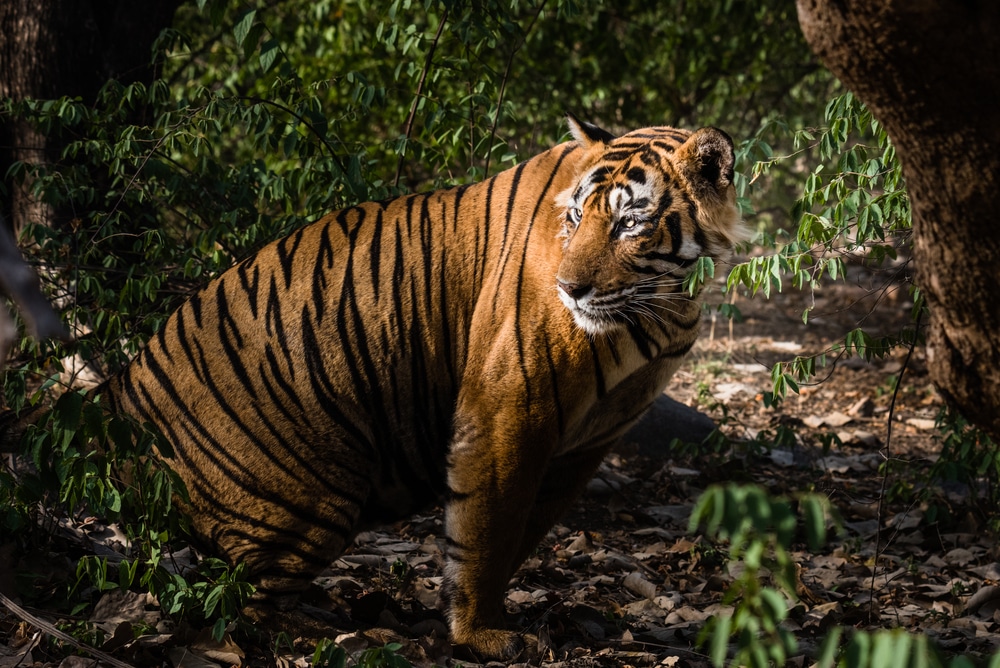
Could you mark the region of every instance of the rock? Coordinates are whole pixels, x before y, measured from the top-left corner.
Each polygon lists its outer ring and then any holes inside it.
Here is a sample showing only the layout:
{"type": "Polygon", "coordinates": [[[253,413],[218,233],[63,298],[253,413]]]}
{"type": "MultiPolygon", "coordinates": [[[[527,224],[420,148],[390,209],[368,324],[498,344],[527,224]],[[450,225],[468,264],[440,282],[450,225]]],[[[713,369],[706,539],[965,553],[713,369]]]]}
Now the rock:
{"type": "Polygon", "coordinates": [[[688,443],[701,443],[716,429],[716,425],[711,418],[697,410],[673,399],[665,394],[661,394],[655,401],[647,413],[623,437],[622,441],[638,444],[640,454],[651,456],[667,456],[670,442],[675,438],[688,443]]]}
{"type": "Polygon", "coordinates": [[[874,414],[875,406],[871,398],[866,396],[854,403],[847,411],[847,415],[854,417],[870,417],[874,414]]]}
{"type": "Polygon", "coordinates": [[[934,430],[936,427],[936,423],[934,419],[916,418],[912,418],[905,420],[906,424],[914,427],[919,430],[924,431],[934,430]]]}

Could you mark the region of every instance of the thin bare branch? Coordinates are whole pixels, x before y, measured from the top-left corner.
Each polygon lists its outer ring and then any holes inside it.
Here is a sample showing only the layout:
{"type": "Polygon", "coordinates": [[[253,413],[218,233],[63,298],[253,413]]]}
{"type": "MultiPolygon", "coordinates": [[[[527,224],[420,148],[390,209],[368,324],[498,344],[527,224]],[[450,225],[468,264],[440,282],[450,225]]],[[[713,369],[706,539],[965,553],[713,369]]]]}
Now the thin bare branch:
{"type": "Polygon", "coordinates": [[[503,99],[513,62],[515,56],[524,45],[531,30],[537,21],[546,4],[547,0],[542,0],[531,22],[523,33],[519,42],[512,50],[508,58],[502,78],[498,96],[497,107],[494,117],[488,142],[484,172],[484,178],[488,178],[493,147],[502,110],[503,99]]]}
{"type": "Polygon", "coordinates": [[[910,362],[919,337],[919,331],[923,312],[920,311],[914,325],[914,335],[897,378],[890,402],[887,419],[886,438],[884,450],[884,458],[886,466],[882,477],[877,507],[877,526],[875,538],[875,556],[872,569],[872,574],[870,587],[869,620],[878,620],[878,614],[875,609],[875,588],[879,558],[883,550],[881,543],[884,507],[889,475],[889,463],[891,459],[891,442],[897,397],[902,384],[902,380],[910,362]]]}
{"type": "MultiPolygon", "coordinates": [[[[423,93],[423,88],[429,71],[433,61],[433,57],[448,18],[448,7],[445,7],[435,35],[427,54],[422,70],[404,129],[404,139],[407,143],[411,136],[417,107],[423,93]]],[[[398,161],[393,186],[398,187],[401,176],[403,161],[405,154],[405,143],[404,151],[400,153],[398,161]]]]}

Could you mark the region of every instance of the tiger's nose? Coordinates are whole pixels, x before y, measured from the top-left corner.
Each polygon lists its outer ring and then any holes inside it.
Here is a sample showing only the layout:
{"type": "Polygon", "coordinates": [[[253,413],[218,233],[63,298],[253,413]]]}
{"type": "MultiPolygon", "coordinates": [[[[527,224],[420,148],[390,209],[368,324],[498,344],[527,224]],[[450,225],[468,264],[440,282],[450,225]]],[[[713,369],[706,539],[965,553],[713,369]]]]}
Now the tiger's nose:
{"type": "Polygon", "coordinates": [[[569,296],[575,300],[582,298],[584,296],[591,291],[592,287],[593,286],[567,282],[557,279],[558,287],[569,296]]]}

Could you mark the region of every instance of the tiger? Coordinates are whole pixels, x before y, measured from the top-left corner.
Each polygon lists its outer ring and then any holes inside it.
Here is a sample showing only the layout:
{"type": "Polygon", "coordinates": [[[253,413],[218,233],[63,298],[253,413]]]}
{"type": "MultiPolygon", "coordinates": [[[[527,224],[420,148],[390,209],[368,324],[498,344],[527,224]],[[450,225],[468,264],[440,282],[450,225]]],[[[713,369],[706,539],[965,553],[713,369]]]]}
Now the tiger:
{"type": "Polygon", "coordinates": [[[438,502],[444,506],[445,560],[442,594],[451,640],[482,657],[511,661],[525,649],[525,634],[504,625],[504,596],[510,577],[577,498],[613,445],[662,392],[698,336],[702,299],[684,281],[702,256],[722,262],[746,235],[735,201],[733,141],[723,130],[646,127],[619,136],[568,115],[571,139],[479,183],[351,206],[327,215],[268,245],[213,279],[179,308],[129,365],[100,388],[101,402],[111,410],[157,427],[173,450],[170,465],[188,488],[183,508],[196,541],[234,564],[245,563],[256,589],[255,600],[287,610],[318,574],[346,550],[360,530],[402,519],[438,502]]]}

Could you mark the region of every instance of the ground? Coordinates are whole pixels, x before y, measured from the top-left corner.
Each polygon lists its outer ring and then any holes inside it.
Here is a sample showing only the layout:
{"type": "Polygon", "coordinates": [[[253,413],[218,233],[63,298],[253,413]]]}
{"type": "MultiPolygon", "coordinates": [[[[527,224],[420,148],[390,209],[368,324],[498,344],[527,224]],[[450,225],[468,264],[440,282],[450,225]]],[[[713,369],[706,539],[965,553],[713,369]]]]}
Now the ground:
{"type": "MultiPolygon", "coordinates": [[[[833,358],[817,378],[773,409],[763,406],[774,362],[826,351],[858,324],[877,334],[893,334],[911,323],[909,295],[899,273],[873,274],[855,264],[844,282],[826,284],[814,294],[787,291],[768,300],[741,295],[726,298],[743,312],[742,323],[706,316],[703,336],[668,390],[672,397],[709,415],[734,444],[720,449],[669,448],[669,428],[653,443],[626,442],[610,457],[578,506],[552,532],[512,580],[506,601],[511,623],[531,634],[531,651],[524,663],[557,666],[708,666],[707,650],[696,641],[707,618],[726,611],[722,596],[741,566],[726,559],[725,548],[688,529],[690,513],[701,492],[714,483],[755,483],[780,496],[812,491],[826,496],[840,513],[842,530],[818,551],[794,546],[799,571],[798,600],[785,624],[800,640],[792,665],[810,665],[809,655],[832,625],[869,629],[899,627],[934,638],[946,652],[982,654],[997,650],[1000,639],[1000,558],[990,524],[969,505],[968,489],[956,484],[928,487],[925,475],[943,447],[935,421],[943,402],[928,380],[922,348],[900,348],[884,359],[833,358]],[[810,303],[815,305],[806,324],[801,313],[810,303]]],[[[476,665],[477,658],[447,642],[443,617],[436,607],[442,561],[442,521],[438,512],[360,536],[354,548],[318,579],[306,602],[309,612],[330,622],[331,635],[350,655],[391,641],[415,665],[476,665]]],[[[90,617],[112,639],[104,647],[117,658],[140,666],[169,659],[174,665],[308,665],[314,645],[302,639],[284,643],[238,639],[215,643],[206,631],[170,627],[144,594],[106,595],[90,617]],[[131,630],[140,626],[161,631],[133,641],[131,630]]],[[[30,644],[40,624],[0,607],[0,665],[57,665],[52,652],[30,644]]],[[[54,620],[53,614],[35,610],[38,618],[54,620]]]]}

